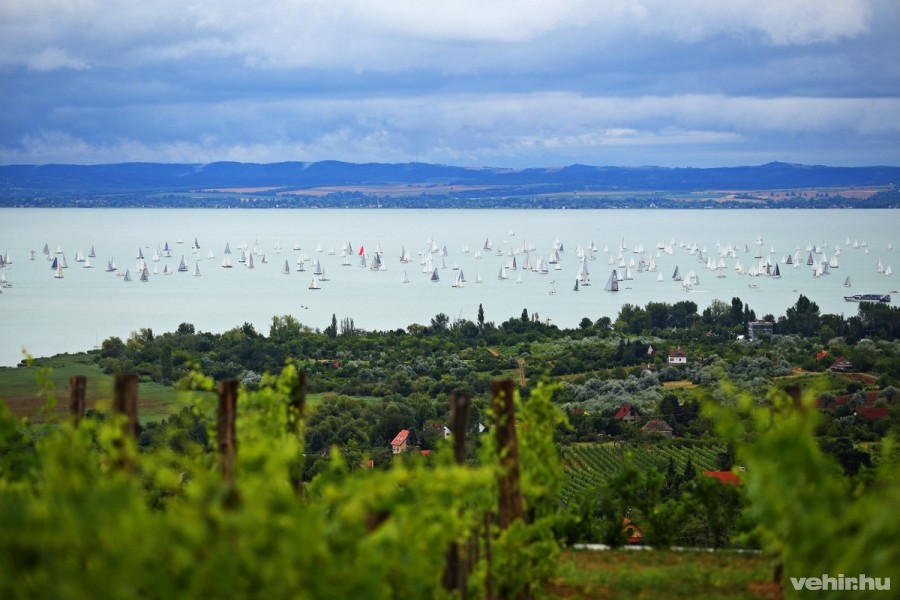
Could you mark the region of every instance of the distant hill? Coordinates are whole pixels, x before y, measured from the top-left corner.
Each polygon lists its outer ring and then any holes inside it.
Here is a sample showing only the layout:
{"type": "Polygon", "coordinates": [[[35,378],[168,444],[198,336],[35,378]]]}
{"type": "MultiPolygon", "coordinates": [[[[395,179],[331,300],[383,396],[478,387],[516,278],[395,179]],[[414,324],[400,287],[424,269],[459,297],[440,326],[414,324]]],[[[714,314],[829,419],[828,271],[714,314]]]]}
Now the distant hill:
{"type": "Polygon", "coordinates": [[[557,168],[506,169],[498,168],[474,168],[418,163],[390,164],[371,163],[357,164],[334,161],[259,164],[230,162],[199,164],[128,163],[101,165],[24,165],[0,166],[0,190],[95,193],[133,191],[180,191],[208,188],[246,187],[281,187],[297,189],[327,186],[414,184],[437,184],[492,187],[549,186],[562,191],[689,191],[712,190],[765,190],[819,187],[884,186],[900,181],[900,167],[837,167],[771,163],[759,166],[717,168],[608,167],[573,165],[557,168]]]}
{"type": "Polygon", "coordinates": [[[602,167],[575,164],[563,167],[518,169],[465,167],[416,163],[391,164],[326,161],[260,164],[228,162],[200,164],[127,163],[102,165],[22,165],[0,166],[0,206],[41,207],[179,207],[211,208],[334,207],[465,208],[728,208],[826,208],[831,207],[900,208],[900,191],[893,184],[900,181],[900,167],[873,166],[852,168],[772,163],[756,166],[722,168],[602,167]]]}

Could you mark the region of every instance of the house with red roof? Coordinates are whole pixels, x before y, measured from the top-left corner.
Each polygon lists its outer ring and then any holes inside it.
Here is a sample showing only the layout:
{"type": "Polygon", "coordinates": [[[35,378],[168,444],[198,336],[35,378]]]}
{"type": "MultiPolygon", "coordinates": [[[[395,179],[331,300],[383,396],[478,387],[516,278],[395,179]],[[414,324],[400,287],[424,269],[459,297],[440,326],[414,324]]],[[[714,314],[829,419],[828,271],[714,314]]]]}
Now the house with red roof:
{"type": "Polygon", "coordinates": [[[636,408],[635,408],[630,404],[626,403],[620,407],[616,414],[614,418],[628,422],[633,422],[637,420],[640,415],[639,414],[636,408]]]}
{"type": "Polygon", "coordinates": [[[733,471],[720,471],[704,470],[703,475],[718,479],[722,484],[739,485],[740,481],[739,477],[733,471]]]}
{"type": "Polygon", "coordinates": [[[675,349],[670,349],[668,355],[668,365],[683,365],[687,364],[687,351],[679,347],[675,349]]]}
{"type": "Polygon", "coordinates": [[[830,370],[835,371],[849,371],[853,369],[853,365],[849,360],[842,356],[841,355],[829,368],[830,370]]]}
{"type": "Polygon", "coordinates": [[[638,544],[642,543],[644,534],[640,527],[627,518],[623,518],[623,528],[629,544],[638,544]]]}
{"type": "Polygon", "coordinates": [[[395,437],[391,442],[391,449],[393,454],[399,454],[404,452],[407,450],[407,446],[409,434],[409,430],[403,428],[395,437]]]}

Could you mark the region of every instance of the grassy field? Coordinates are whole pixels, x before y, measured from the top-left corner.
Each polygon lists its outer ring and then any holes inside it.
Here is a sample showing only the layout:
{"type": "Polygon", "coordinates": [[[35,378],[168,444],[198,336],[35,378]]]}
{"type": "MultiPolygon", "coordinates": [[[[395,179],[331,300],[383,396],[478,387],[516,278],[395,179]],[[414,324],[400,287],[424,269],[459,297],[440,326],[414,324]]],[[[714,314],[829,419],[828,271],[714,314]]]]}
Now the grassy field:
{"type": "MultiPolygon", "coordinates": [[[[34,423],[48,422],[68,414],[69,378],[74,375],[87,376],[86,406],[108,411],[111,401],[114,377],[103,373],[88,354],[58,355],[57,357],[38,360],[35,365],[26,367],[0,368],[0,400],[6,403],[14,415],[27,418],[34,423]],[[55,407],[48,409],[48,399],[55,399],[55,407]]],[[[175,412],[191,400],[190,393],[177,391],[173,388],[154,383],[140,383],[138,394],[138,412],[140,421],[157,420],[175,412]]]]}
{"type": "Polygon", "coordinates": [[[567,599],[654,599],[665,598],[670,600],[702,598],[706,600],[725,599],[773,599],[782,597],[780,588],[772,583],[774,563],[771,559],[762,555],[750,554],[660,551],[602,551],[568,550],[563,553],[559,572],[546,588],[550,598],[567,599]]]}

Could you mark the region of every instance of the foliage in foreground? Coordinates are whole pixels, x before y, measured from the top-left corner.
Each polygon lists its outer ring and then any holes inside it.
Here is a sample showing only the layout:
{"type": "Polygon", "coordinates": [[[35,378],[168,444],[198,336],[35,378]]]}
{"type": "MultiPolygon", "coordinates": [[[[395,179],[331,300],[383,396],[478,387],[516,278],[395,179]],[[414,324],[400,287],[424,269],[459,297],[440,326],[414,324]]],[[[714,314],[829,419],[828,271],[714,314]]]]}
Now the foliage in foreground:
{"type": "MultiPolygon", "coordinates": [[[[85,419],[78,428],[66,424],[39,439],[17,425],[0,403],[0,501],[0,596],[7,598],[64,597],[117,598],[226,597],[357,598],[432,598],[447,594],[440,585],[449,543],[466,542],[472,531],[485,526],[484,514],[496,510],[499,467],[496,451],[487,443],[478,465],[456,466],[449,451],[434,454],[434,469],[420,461],[401,461],[389,470],[350,472],[339,453],[308,487],[298,483],[304,446],[301,434],[290,433],[288,399],[297,383],[296,369],[289,365],[278,379],[268,379],[257,392],[240,394],[235,486],[223,480],[210,449],[186,440],[179,454],[164,446],[143,454],[123,433],[120,419],[85,419]]],[[[520,420],[529,426],[521,441],[521,454],[535,457],[540,468],[523,472],[523,488],[532,519],[500,532],[493,525],[490,570],[482,553],[469,581],[470,594],[483,597],[486,584],[508,596],[537,587],[552,573],[559,550],[550,533],[553,499],[559,494],[559,468],[551,438],[555,418],[550,389],[538,389],[520,408],[520,420]]]]}
{"type": "MultiPolygon", "coordinates": [[[[749,500],[748,511],[750,518],[758,524],[766,549],[782,560],[785,583],[792,577],[849,576],[890,577],[895,585],[900,581],[900,512],[900,454],[892,437],[883,439],[878,465],[863,478],[851,479],[845,476],[838,462],[821,450],[814,433],[819,417],[813,393],[798,397],[781,392],[772,394],[768,405],[756,405],[750,397],[740,397],[736,411],[719,406],[707,407],[717,421],[720,434],[738,446],[738,456],[748,467],[742,476],[749,500]]],[[[843,597],[847,592],[831,590],[820,592],[821,597],[843,597]]],[[[785,590],[792,591],[792,586],[786,583],[785,590]]]]}

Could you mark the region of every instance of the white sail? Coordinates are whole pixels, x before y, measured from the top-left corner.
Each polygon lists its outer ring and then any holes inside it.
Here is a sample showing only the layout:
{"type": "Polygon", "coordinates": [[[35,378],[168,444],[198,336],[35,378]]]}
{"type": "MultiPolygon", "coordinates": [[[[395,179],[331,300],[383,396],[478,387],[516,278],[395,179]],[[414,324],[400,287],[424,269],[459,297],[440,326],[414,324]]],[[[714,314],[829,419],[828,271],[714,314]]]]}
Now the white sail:
{"type": "Polygon", "coordinates": [[[604,288],[607,291],[612,291],[616,292],[619,291],[619,281],[617,272],[614,268],[604,288]]]}

